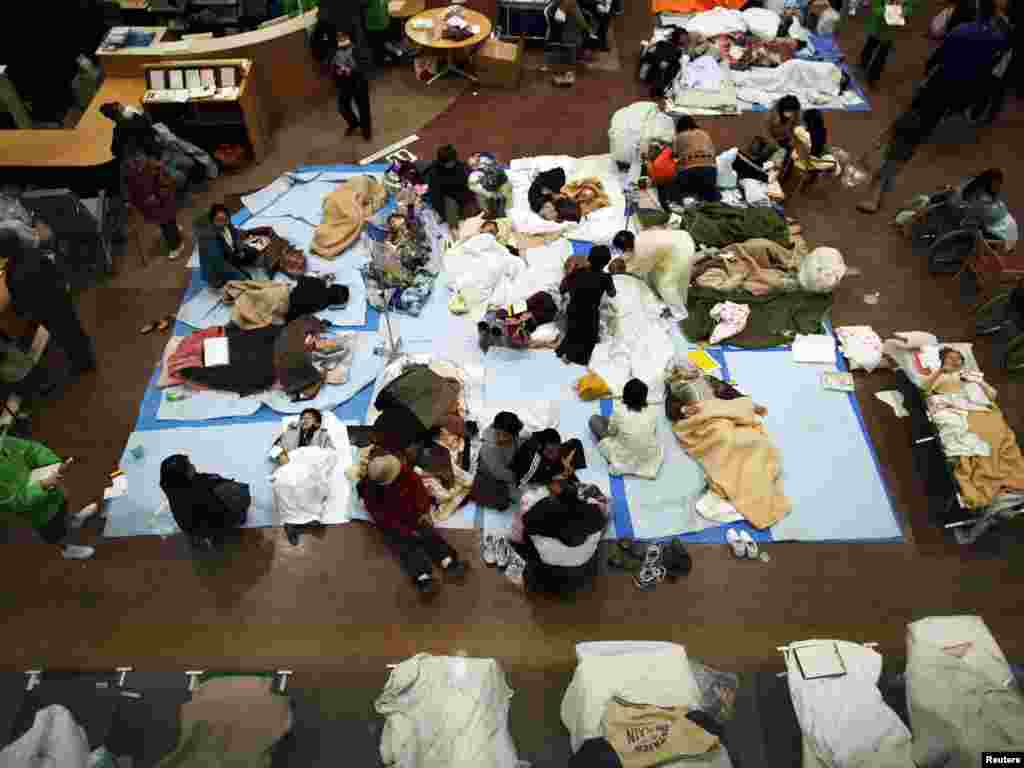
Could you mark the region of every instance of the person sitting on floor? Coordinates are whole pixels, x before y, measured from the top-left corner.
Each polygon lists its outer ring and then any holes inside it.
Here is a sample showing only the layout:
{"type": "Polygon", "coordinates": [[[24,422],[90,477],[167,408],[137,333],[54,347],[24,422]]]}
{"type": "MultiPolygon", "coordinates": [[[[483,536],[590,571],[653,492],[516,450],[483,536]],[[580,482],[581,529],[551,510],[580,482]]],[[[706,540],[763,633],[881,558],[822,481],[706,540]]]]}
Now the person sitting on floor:
{"type": "Polygon", "coordinates": [[[309,446],[322,448],[326,450],[336,450],[328,431],[322,427],[322,414],[318,409],[308,408],[302,411],[298,420],[289,423],[284,433],[277,438],[274,444],[282,448],[282,452],[278,458],[279,463],[287,462],[287,453],[301,447],[309,446]]]}
{"type": "Polygon", "coordinates": [[[769,111],[767,122],[768,141],[754,142],[760,144],[755,152],[752,147],[751,158],[758,164],[763,165],[769,161],[781,179],[787,175],[794,141],[794,133],[801,121],[801,104],[795,95],[787,95],[780,98],[769,111]]]}
{"type": "Polygon", "coordinates": [[[168,500],[171,513],[180,529],[188,536],[193,547],[197,549],[207,549],[211,547],[221,551],[227,532],[246,524],[247,509],[242,509],[231,495],[226,495],[217,487],[228,481],[220,475],[208,473],[198,473],[188,457],[182,454],[176,454],[166,457],[161,464],[160,485],[168,500]]]}
{"type": "Polygon", "coordinates": [[[658,189],[664,206],[669,202],[680,202],[688,197],[694,197],[707,202],[717,202],[722,198],[717,186],[717,171],[715,146],[709,134],[700,128],[691,116],[683,116],[676,122],[675,153],[678,170],[674,182],[658,189]]]}
{"type": "Polygon", "coordinates": [[[657,434],[657,410],[648,406],[648,387],[643,381],[634,378],[627,382],[623,390],[622,407],[616,406],[611,417],[596,415],[591,417],[589,425],[593,434],[598,441],[598,448],[608,461],[610,475],[632,474],[652,480],[658,475],[664,456],[657,434]]]}
{"type": "Polygon", "coordinates": [[[610,252],[607,246],[594,246],[590,251],[588,262],[573,271],[564,278],[560,286],[560,292],[570,294],[566,315],[566,336],[555,353],[565,362],[587,366],[594,348],[599,340],[599,316],[601,300],[604,294],[614,298],[616,291],[611,275],[604,271],[610,260],[610,252]]]}
{"type": "Polygon", "coordinates": [[[38,442],[5,435],[0,438],[0,520],[6,522],[27,522],[46,543],[60,546],[65,559],[90,559],[95,553],[94,547],[65,544],[71,530],[79,529],[98,512],[98,504],[92,503],[73,515],[68,512],[63,480],[72,463],[71,459],[63,460],[49,448],[38,442]],[[53,470],[36,479],[32,479],[32,472],[51,466],[53,470]]]}
{"type": "Polygon", "coordinates": [[[391,454],[373,459],[369,464],[366,477],[357,484],[357,491],[375,525],[379,528],[387,543],[398,557],[402,567],[422,594],[432,594],[436,588],[433,572],[433,563],[440,565],[444,572],[456,579],[463,578],[468,568],[459,558],[457,553],[437,532],[433,526],[431,512],[434,503],[421,478],[411,467],[391,454]]]}
{"type": "Polygon", "coordinates": [[[579,485],[561,480],[555,480],[550,485],[551,496],[540,500],[523,515],[523,542],[509,542],[519,555],[525,560],[524,583],[527,591],[566,594],[581,587],[592,579],[596,572],[597,548],[608,522],[607,506],[600,503],[592,503],[581,498],[579,485]]]}
{"type": "Polygon", "coordinates": [[[229,211],[223,204],[215,204],[210,208],[209,217],[210,226],[197,232],[201,274],[204,280],[214,289],[218,289],[230,280],[251,280],[252,276],[248,269],[257,266],[261,252],[255,248],[248,245],[246,241],[255,237],[273,237],[275,231],[270,227],[260,227],[243,233],[231,223],[229,211]]]}
{"type": "Polygon", "coordinates": [[[512,491],[518,479],[512,464],[519,446],[519,436],[523,428],[523,423],[514,413],[503,411],[497,414],[491,426],[485,429],[482,435],[477,470],[470,499],[481,505],[499,510],[507,510],[511,503],[512,491]]]}
{"type": "Polygon", "coordinates": [[[587,467],[582,442],[578,439],[574,438],[563,443],[559,433],[553,429],[545,429],[532,435],[519,446],[512,463],[512,467],[516,474],[516,486],[521,487],[527,484],[547,484],[556,479],[575,479],[575,471],[587,467]]]}
{"type": "Polygon", "coordinates": [[[438,149],[435,162],[430,166],[426,174],[428,188],[426,198],[430,205],[449,226],[451,232],[457,232],[460,223],[474,199],[474,195],[469,188],[469,170],[467,165],[459,160],[457,150],[449,144],[438,149]]]}
{"type": "Polygon", "coordinates": [[[839,167],[828,144],[828,134],[823,114],[819,109],[808,109],[803,114],[803,123],[795,128],[793,134],[794,168],[801,173],[812,171],[818,172],[837,171],[839,167]]]}

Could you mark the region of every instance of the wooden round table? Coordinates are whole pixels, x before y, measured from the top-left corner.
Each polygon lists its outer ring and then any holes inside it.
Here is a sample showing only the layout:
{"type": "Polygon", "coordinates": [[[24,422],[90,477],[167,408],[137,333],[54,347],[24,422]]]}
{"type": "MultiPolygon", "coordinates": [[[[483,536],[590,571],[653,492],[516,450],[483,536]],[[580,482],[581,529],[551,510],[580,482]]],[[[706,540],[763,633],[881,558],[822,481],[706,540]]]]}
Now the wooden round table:
{"type": "Polygon", "coordinates": [[[479,32],[468,38],[461,40],[452,40],[441,38],[446,8],[440,8],[423,11],[407,21],[405,27],[406,35],[415,43],[424,47],[445,52],[446,56],[445,66],[427,83],[429,84],[448,74],[455,74],[476,82],[477,78],[455,66],[454,58],[456,51],[474,46],[484,41],[490,36],[492,29],[491,21],[481,13],[468,9],[463,9],[463,17],[470,26],[479,28],[479,32]],[[417,29],[414,24],[424,20],[433,21],[433,27],[428,29],[417,29]]]}

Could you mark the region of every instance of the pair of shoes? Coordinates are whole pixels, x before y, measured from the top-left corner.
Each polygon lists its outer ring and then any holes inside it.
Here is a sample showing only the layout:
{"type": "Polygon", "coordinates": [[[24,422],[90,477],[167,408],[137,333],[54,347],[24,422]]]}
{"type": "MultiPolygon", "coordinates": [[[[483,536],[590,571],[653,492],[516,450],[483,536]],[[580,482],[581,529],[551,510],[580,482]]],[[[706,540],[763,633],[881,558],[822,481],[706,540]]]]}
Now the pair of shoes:
{"type": "Polygon", "coordinates": [[[496,536],[492,534],[485,534],[482,541],[481,550],[482,559],[486,565],[501,568],[508,566],[512,552],[507,540],[504,536],[496,536]]]}
{"type": "Polygon", "coordinates": [[[92,558],[96,550],[92,547],[80,545],[65,545],[62,549],[62,557],[67,560],[84,560],[92,558]]]}
{"type": "Polygon", "coordinates": [[[644,563],[645,548],[643,544],[627,538],[619,540],[611,549],[608,561],[610,566],[620,569],[635,572],[640,570],[644,563]]]}
{"type": "Polygon", "coordinates": [[[740,559],[759,559],[760,552],[757,544],[748,531],[731,528],[727,531],[726,538],[728,543],[732,549],[734,556],[740,559]]]}
{"type": "Polygon", "coordinates": [[[448,567],[444,568],[444,572],[450,579],[456,583],[462,583],[465,579],[468,573],[469,568],[462,560],[452,560],[448,567]]]}
{"type": "Polygon", "coordinates": [[[509,562],[504,572],[507,579],[518,587],[524,587],[524,576],[526,565],[525,560],[514,551],[511,551],[509,562]]]}
{"type": "Polygon", "coordinates": [[[635,575],[633,580],[636,587],[643,590],[653,589],[656,585],[664,580],[667,574],[667,570],[662,564],[662,547],[657,544],[650,544],[647,548],[644,558],[643,565],[635,575]]]}
{"type": "Polygon", "coordinates": [[[284,526],[287,541],[294,546],[298,546],[300,541],[298,526],[286,524],[284,526]]]}
{"type": "Polygon", "coordinates": [[[71,528],[76,530],[82,528],[88,520],[97,514],[99,510],[98,504],[94,502],[90,504],[71,516],[70,523],[71,528]]]}
{"type": "Polygon", "coordinates": [[[685,576],[689,574],[692,569],[692,559],[681,540],[674,539],[663,549],[662,556],[663,563],[668,572],[669,578],[674,580],[680,576],[685,576]]]}

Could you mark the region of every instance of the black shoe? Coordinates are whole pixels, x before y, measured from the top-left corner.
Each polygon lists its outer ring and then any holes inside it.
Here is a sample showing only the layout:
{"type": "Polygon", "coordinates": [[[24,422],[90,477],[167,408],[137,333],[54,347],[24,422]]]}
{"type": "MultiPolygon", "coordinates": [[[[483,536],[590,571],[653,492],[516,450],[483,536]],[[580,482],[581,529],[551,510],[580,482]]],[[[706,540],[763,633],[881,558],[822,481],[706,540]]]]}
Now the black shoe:
{"type": "Polygon", "coordinates": [[[468,567],[464,562],[454,559],[444,571],[448,578],[457,583],[462,583],[465,579],[468,573],[468,567]]]}
{"type": "Polygon", "coordinates": [[[358,131],[359,131],[361,127],[359,123],[349,126],[345,132],[345,136],[350,136],[354,135],[358,131]]]}
{"type": "Polygon", "coordinates": [[[999,321],[1001,322],[987,323],[979,323],[976,327],[976,335],[980,336],[993,335],[1002,330],[1005,326],[1005,322],[999,321]]]}
{"type": "Polygon", "coordinates": [[[688,575],[692,569],[692,559],[681,540],[677,539],[673,539],[668,546],[664,547],[662,553],[662,561],[670,577],[675,577],[688,575]]]}
{"type": "Polygon", "coordinates": [[[426,597],[433,596],[437,591],[435,578],[429,576],[428,578],[415,581],[416,589],[420,595],[426,597]]]}
{"type": "Polygon", "coordinates": [[[284,527],[287,539],[293,546],[299,546],[299,530],[297,526],[286,524],[284,527]]]}

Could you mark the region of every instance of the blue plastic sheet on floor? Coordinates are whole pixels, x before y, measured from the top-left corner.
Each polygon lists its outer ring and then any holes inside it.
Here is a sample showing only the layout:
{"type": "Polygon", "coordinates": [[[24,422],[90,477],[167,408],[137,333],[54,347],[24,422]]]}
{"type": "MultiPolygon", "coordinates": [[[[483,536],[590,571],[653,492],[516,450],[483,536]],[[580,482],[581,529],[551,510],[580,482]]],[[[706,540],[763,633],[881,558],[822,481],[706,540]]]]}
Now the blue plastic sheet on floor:
{"type": "Polygon", "coordinates": [[[199,471],[208,471],[249,484],[254,503],[249,513],[247,527],[273,526],[278,524],[272,503],[272,491],[267,480],[274,468],[268,457],[268,451],[275,437],[280,431],[280,415],[275,415],[273,420],[256,423],[232,423],[228,425],[136,432],[130,436],[120,464],[128,479],[127,495],[107,501],[107,519],[104,535],[108,537],[144,535],[168,535],[178,532],[159,485],[160,465],[164,458],[176,453],[186,453],[199,471]],[[141,459],[135,459],[129,451],[140,445],[144,453],[141,459]]]}
{"type": "Polygon", "coordinates": [[[853,394],[824,390],[820,374],[829,366],[794,364],[790,352],[764,351],[725,352],[728,373],[756,402],[768,408],[765,424],[782,455],[785,491],[793,503],[793,511],[770,530],[773,540],[826,541],[904,540],[857,403],[853,394]]]}

